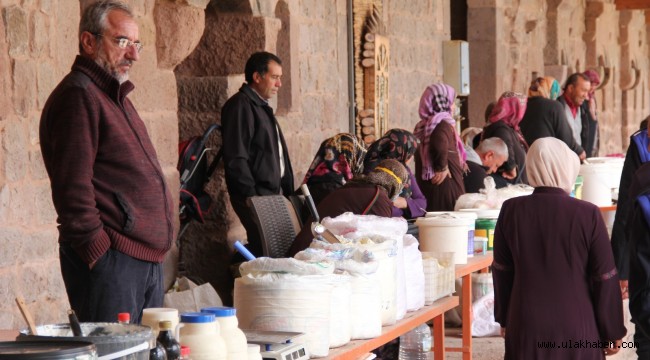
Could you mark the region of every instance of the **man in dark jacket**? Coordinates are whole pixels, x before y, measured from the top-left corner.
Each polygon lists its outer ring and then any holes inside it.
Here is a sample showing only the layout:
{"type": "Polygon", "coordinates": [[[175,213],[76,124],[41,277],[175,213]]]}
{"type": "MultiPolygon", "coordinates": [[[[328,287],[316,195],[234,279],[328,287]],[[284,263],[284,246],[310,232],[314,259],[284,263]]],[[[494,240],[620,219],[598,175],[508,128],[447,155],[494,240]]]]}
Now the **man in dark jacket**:
{"type": "Polygon", "coordinates": [[[581,73],[574,73],[567,78],[564,88],[564,93],[557,99],[563,106],[567,121],[573,133],[574,138],[579,146],[584,149],[586,157],[591,157],[595,139],[595,132],[593,128],[596,124],[587,108],[582,105],[588,98],[591,85],[590,79],[585,75],[581,73]]]}
{"type": "Polygon", "coordinates": [[[582,147],[578,145],[574,138],[570,127],[566,119],[563,106],[559,102],[539,96],[528,97],[527,109],[520,124],[521,131],[527,143],[531,146],[535,140],[545,137],[554,137],[562,141],[583,160],[586,158],[586,153],[582,147]]]}
{"type": "Polygon", "coordinates": [[[250,209],[246,203],[246,199],[253,196],[282,194],[291,195],[294,186],[292,170],[286,144],[273,110],[268,104],[268,100],[277,93],[281,83],[280,79],[282,74],[281,61],[277,56],[267,52],[259,52],[252,55],[248,60],[245,67],[245,75],[246,83],[242,85],[238,93],[232,96],[224,105],[222,112],[223,151],[225,176],[232,205],[247,232],[249,250],[256,256],[262,256],[262,249],[260,237],[250,209]]]}
{"type": "Polygon", "coordinates": [[[51,182],[53,202],[58,216],[61,271],[71,306],[82,322],[115,322],[118,312],[130,312],[132,321],[139,324],[143,308],[162,306],[164,293],[162,262],[174,239],[173,200],[145,126],[127,95],[135,88],[128,78],[131,65],[139,59],[140,44],[138,28],[131,10],[124,4],[110,0],[95,3],[86,8],[81,19],[79,38],[80,55],[76,58],[71,71],[51,94],[43,109],[40,126],[40,144],[45,166],[51,182]]]}

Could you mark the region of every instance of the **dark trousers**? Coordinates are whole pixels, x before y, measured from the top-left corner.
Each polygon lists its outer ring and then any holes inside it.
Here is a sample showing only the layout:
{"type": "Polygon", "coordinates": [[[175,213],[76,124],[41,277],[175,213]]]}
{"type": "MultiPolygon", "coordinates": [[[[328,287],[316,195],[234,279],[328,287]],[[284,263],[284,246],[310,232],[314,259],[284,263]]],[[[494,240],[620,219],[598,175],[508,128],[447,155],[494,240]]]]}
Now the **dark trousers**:
{"type": "MultiPolygon", "coordinates": [[[[248,244],[246,246],[251,253],[257,257],[263,256],[263,253],[261,241],[261,236],[256,222],[253,220],[254,216],[252,211],[246,203],[246,199],[237,199],[231,197],[231,203],[235,212],[239,218],[247,233],[247,240],[248,244]]],[[[237,253],[232,262],[240,262],[245,260],[242,256],[237,253]]]]}
{"type": "Polygon", "coordinates": [[[635,332],[633,337],[633,341],[635,342],[637,347],[636,352],[639,360],[650,360],[650,340],[643,333],[639,327],[635,327],[635,332]]]}
{"type": "Polygon", "coordinates": [[[117,313],[124,312],[130,313],[132,323],[140,323],[143,309],[151,307],[161,307],[163,302],[163,273],[162,264],[139,260],[110,248],[96,263],[92,270],[83,261],[69,244],[59,244],[61,271],[71,307],[76,313],[81,322],[117,322],[117,313]]]}

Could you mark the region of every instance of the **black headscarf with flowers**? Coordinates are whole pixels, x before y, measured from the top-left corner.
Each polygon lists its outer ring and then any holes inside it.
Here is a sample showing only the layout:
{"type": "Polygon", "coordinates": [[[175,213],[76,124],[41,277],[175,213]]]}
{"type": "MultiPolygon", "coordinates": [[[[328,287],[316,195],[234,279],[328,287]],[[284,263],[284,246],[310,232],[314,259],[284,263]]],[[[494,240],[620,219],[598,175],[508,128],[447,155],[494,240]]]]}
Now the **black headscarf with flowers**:
{"type": "Polygon", "coordinates": [[[354,177],[362,172],[364,155],[366,151],[362,141],[357,136],[347,133],[341,133],[323,141],[320,146],[306,174],[302,183],[309,185],[320,183],[336,183],[343,185],[354,177]]]}

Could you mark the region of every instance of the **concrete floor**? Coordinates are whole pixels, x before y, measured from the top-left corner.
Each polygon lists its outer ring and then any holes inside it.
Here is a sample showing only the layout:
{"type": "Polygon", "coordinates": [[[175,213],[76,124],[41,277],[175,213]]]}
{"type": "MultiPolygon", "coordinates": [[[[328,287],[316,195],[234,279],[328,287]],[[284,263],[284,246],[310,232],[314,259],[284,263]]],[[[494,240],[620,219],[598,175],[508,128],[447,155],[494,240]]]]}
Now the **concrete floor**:
{"type": "MultiPolygon", "coordinates": [[[[482,338],[473,338],[473,359],[478,360],[492,360],[503,359],[504,351],[504,340],[500,337],[484,337],[482,338]]],[[[446,327],[446,346],[451,347],[461,347],[461,328],[454,328],[446,327]]],[[[633,341],[634,326],[630,321],[630,316],[628,308],[628,300],[624,300],[624,305],[625,325],[628,331],[626,336],[622,341],[633,341]]],[[[638,359],[634,349],[622,349],[618,354],[605,358],[608,360],[627,360],[638,359]]],[[[448,352],[445,358],[452,360],[462,359],[462,353],[456,353],[448,352]]]]}

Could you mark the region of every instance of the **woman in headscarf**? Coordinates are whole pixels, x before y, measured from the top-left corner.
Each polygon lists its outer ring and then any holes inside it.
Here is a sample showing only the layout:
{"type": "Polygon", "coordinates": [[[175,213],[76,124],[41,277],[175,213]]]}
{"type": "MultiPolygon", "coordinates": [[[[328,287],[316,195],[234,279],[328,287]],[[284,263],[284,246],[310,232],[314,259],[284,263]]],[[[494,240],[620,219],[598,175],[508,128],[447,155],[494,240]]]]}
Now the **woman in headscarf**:
{"type": "Polygon", "coordinates": [[[532,81],[528,91],[528,97],[543,97],[552,100],[556,100],[559,95],[561,90],[560,86],[558,82],[555,78],[548,76],[544,77],[539,77],[532,81]]]}
{"type": "Polygon", "coordinates": [[[585,158],[586,154],[583,148],[576,142],[562,106],[559,102],[554,100],[559,96],[560,88],[559,83],[553,77],[539,77],[532,81],[528,91],[528,100],[524,116],[520,124],[520,128],[526,142],[530,145],[537,139],[547,137],[554,137],[562,141],[580,157],[585,158]]]}
{"type": "MultiPolygon", "coordinates": [[[[345,185],[333,191],[322,200],[317,206],[317,211],[320,217],[335,217],[349,211],[359,215],[375,215],[385,217],[391,217],[393,200],[398,197],[408,179],[408,173],[406,169],[399,161],[392,159],[382,160],[368,175],[360,175],[355,177],[345,185]]],[[[310,216],[290,247],[287,256],[291,257],[308,247],[313,239],[311,229],[312,217],[310,216]]]]}
{"type": "Polygon", "coordinates": [[[437,83],[427,87],[420,100],[419,109],[420,120],[415,127],[414,134],[420,142],[420,147],[415,156],[417,182],[427,201],[426,211],[453,211],[456,200],[465,192],[463,180],[463,174],[466,169],[466,155],[463,143],[455,129],[455,122],[453,115],[455,107],[454,102],[456,93],[452,86],[442,83],[437,83]]]}
{"type": "Polygon", "coordinates": [[[318,205],[322,199],[335,189],[344,185],[355,176],[362,172],[364,158],[366,151],[362,141],[357,136],[347,133],[340,133],[323,141],[320,146],[306,174],[302,183],[307,184],[315,204],[318,205]]]}
{"type": "Polygon", "coordinates": [[[494,243],[493,277],[495,293],[495,319],[501,326],[505,341],[505,359],[602,359],[620,350],[613,348],[576,346],[573,341],[592,344],[610,342],[620,345],[620,340],[625,334],[621,293],[607,230],[599,208],[592,204],[569,196],[580,167],[579,158],[560,140],[548,137],[534,142],[527,154],[528,181],[535,189],[532,195],[514,198],[504,202],[496,225],[494,243]],[[554,344],[556,348],[540,347],[539,343],[554,344]]]}
{"type": "Polygon", "coordinates": [[[591,85],[590,89],[588,93],[588,97],[581,106],[581,110],[585,115],[585,119],[588,124],[588,132],[586,135],[589,143],[592,144],[591,151],[588,155],[590,157],[594,157],[598,156],[599,144],[599,128],[598,123],[597,102],[595,96],[595,92],[600,84],[601,82],[599,74],[594,69],[589,69],[582,73],[589,78],[591,85]]]}
{"type": "Polygon", "coordinates": [[[391,129],[384,134],[384,136],[372,143],[369,147],[364,160],[364,173],[367,174],[375,168],[380,161],[388,159],[394,159],[400,162],[406,169],[408,173],[408,179],[405,183],[402,192],[393,202],[392,216],[397,217],[402,216],[408,219],[424,216],[426,207],[426,201],[408,165],[411,161],[417,149],[418,141],[412,133],[406,130],[400,129],[391,129]]]}
{"type": "Polygon", "coordinates": [[[502,139],[508,147],[508,159],[497,171],[497,173],[492,175],[498,188],[504,187],[509,184],[522,183],[527,183],[525,169],[525,163],[526,153],[528,146],[519,128],[519,124],[523,117],[526,110],[527,97],[522,94],[508,91],[502,94],[489,117],[489,123],[484,129],[482,135],[482,139],[497,137],[502,139]]]}

